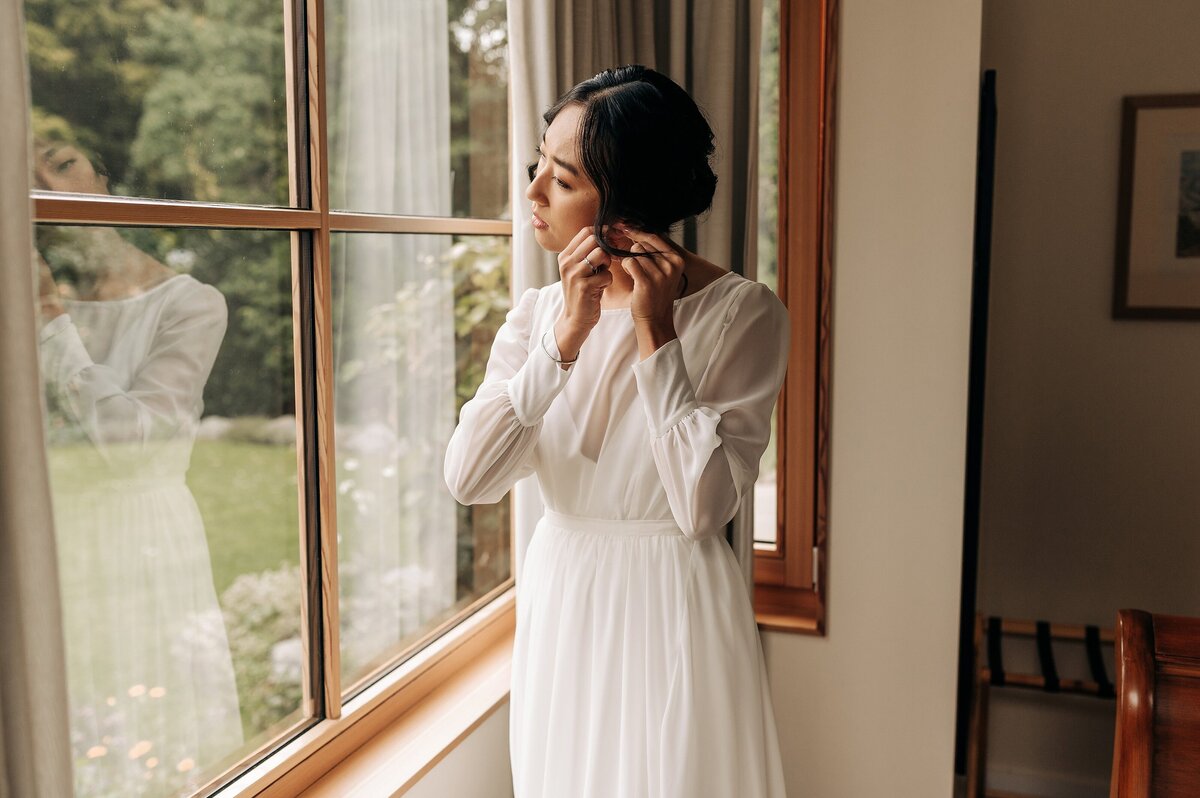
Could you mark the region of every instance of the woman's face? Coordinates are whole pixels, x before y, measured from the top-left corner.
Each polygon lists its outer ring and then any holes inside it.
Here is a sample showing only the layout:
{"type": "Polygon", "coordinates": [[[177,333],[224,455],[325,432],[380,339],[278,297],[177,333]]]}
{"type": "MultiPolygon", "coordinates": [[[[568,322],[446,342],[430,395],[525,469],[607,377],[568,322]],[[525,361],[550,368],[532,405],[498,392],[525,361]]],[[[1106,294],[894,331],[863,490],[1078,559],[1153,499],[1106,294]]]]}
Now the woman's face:
{"type": "Polygon", "coordinates": [[[82,152],[72,145],[55,141],[54,143],[38,144],[35,148],[34,180],[36,188],[43,190],[78,193],[108,194],[108,177],[96,172],[91,161],[82,152]]]}
{"type": "Polygon", "coordinates": [[[531,202],[531,222],[537,242],[548,251],[561,252],[581,229],[593,225],[599,205],[599,193],[578,162],[576,153],[578,129],[583,106],[573,103],[564,107],[549,126],[540,147],[541,154],[533,180],[526,191],[526,196],[531,202]]]}

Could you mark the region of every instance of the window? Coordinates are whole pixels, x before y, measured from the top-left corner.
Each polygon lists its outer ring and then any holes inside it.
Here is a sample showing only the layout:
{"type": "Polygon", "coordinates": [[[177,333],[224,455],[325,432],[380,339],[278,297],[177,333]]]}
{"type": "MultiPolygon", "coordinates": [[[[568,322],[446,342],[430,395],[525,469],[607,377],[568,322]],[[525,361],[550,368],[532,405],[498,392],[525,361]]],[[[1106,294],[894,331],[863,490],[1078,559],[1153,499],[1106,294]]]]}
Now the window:
{"type": "Polygon", "coordinates": [[[832,126],[837,0],[764,0],[761,38],[758,265],[759,279],[776,290],[789,308],[793,325],[793,350],[788,373],[775,414],[775,431],[763,458],[754,496],[754,602],[760,628],[823,634],[825,625],[828,477],[830,328],[832,126]]]}
{"type": "Polygon", "coordinates": [[[40,342],[48,416],[48,449],[62,583],[77,797],[206,794],[269,767],[281,773],[361,717],[433,666],[448,632],[494,616],[511,598],[510,503],[462,508],[448,495],[437,464],[462,406],[481,381],[490,343],[511,304],[506,3],[501,0],[455,0],[413,8],[385,2],[228,0],[136,0],[97,6],[72,0],[25,0],[35,146],[35,211],[43,312],[40,342]]]}

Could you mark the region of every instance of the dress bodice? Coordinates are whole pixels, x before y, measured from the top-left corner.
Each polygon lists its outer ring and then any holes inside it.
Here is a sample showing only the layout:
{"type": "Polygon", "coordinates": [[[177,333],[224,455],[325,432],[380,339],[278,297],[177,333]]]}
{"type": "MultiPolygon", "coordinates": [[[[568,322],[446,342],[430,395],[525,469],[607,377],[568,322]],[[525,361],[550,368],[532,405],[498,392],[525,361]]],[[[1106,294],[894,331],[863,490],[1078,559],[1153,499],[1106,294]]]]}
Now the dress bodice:
{"type": "Polygon", "coordinates": [[[463,409],[446,453],[445,482],[463,504],[497,502],[516,480],[535,472],[546,507],[568,514],[609,519],[674,519],[687,534],[697,537],[716,534],[732,516],[757,477],[759,461],[770,437],[770,417],[786,368],[790,331],[787,309],[769,287],[728,272],[696,292],[674,301],[674,321],[677,337],[640,361],[635,327],[628,309],[604,309],[572,366],[564,371],[550,357],[560,357],[552,329],[564,306],[561,282],[524,292],[494,340],[483,384],[463,409]]]}
{"type": "Polygon", "coordinates": [[[177,275],[142,293],[125,299],[92,301],[64,301],[65,313],[44,324],[40,334],[40,357],[51,412],[51,439],[61,445],[79,444],[73,462],[88,464],[88,479],[74,482],[79,489],[102,487],[108,480],[167,480],[180,483],[187,469],[203,406],[203,392],[227,327],[227,307],[221,292],[187,275],[177,275]]]}

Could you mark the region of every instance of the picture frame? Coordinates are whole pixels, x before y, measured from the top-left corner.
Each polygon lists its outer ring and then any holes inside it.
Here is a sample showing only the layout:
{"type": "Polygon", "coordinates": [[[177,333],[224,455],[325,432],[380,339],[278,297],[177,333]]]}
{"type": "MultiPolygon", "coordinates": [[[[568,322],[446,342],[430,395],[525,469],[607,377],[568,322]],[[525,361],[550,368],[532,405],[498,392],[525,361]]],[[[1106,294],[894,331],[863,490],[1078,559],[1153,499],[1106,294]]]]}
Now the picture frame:
{"type": "Polygon", "coordinates": [[[1113,317],[1120,319],[1181,319],[1200,320],[1200,94],[1125,96],[1122,101],[1122,117],[1113,317]]]}

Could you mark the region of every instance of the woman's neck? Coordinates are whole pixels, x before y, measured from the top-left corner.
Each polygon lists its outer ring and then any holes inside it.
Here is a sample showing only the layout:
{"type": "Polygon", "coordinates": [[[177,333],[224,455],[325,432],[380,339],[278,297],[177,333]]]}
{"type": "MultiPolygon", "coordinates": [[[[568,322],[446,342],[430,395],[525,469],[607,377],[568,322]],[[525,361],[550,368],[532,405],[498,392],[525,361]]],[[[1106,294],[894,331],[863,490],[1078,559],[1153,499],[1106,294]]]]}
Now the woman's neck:
{"type": "Polygon", "coordinates": [[[77,297],[82,300],[101,300],[120,299],[137,294],[173,275],[170,270],[146,253],[126,241],[110,228],[90,228],[80,236],[79,243],[88,262],[88,267],[76,280],[77,297]]]}

